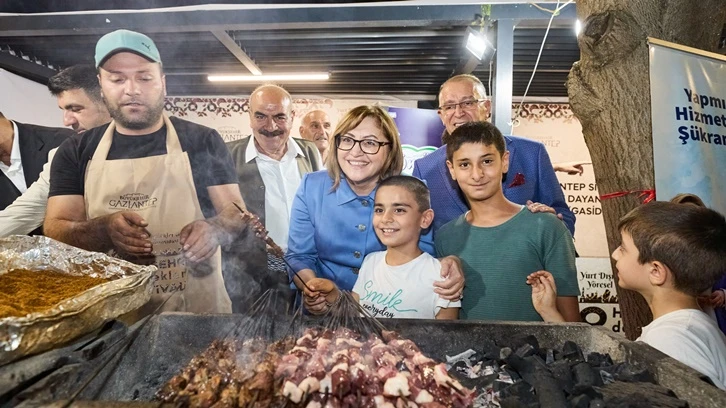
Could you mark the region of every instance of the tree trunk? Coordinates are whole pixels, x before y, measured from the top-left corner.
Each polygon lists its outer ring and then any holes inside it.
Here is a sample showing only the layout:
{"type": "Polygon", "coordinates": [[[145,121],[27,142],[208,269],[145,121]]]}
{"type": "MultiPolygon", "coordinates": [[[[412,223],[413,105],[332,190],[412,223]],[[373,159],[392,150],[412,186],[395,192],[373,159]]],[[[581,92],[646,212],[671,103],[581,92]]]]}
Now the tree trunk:
{"type": "MultiPolygon", "coordinates": [[[[601,195],[615,192],[654,189],[653,151],[649,78],[649,56],[646,38],[651,37],[710,51],[715,51],[726,16],[726,0],[577,0],[577,15],[583,26],[578,41],[582,58],[574,64],[567,81],[568,92],[572,109],[582,124],[583,134],[591,155],[598,189],[601,195]]],[[[639,337],[642,327],[652,320],[650,310],[642,297],[636,293],[619,287],[616,273],[614,273],[625,334],[631,340],[639,337]]],[[[620,235],[617,226],[619,219],[642,201],[636,193],[625,196],[601,201],[609,249],[611,253],[619,245],[620,235]]],[[[666,201],[672,197],[657,197],[666,201]]]]}

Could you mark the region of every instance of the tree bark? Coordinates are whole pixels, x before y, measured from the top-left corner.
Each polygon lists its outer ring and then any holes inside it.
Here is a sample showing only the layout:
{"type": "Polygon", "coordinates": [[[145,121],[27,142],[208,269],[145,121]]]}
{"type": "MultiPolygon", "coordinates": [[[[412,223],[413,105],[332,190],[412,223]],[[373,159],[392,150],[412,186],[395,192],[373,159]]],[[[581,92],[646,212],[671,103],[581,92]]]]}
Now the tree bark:
{"type": "MultiPolygon", "coordinates": [[[[726,16],[726,0],[577,0],[577,15],[583,26],[578,41],[582,58],[574,64],[567,81],[568,92],[572,109],[582,124],[584,137],[592,158],[596,181],[601,195],[615,192],[654,189],[653,153],[647,36],[710,51],[715,51],[726,16]]],[[[619,287],[617,274],[613,265],[614,277],[618,293],[624,332],[631,341],[640,335],[641,328],[653,319],[646,302],[639,294],[619,287]]],[[[601,201],[608,245],[611,252],[619,246],[620,236],[617,225],[620,218],[643,201],[636,193],[627,196],[601,201]]],[[[672,197],[657,197],[666,201],[672,197]]]]}

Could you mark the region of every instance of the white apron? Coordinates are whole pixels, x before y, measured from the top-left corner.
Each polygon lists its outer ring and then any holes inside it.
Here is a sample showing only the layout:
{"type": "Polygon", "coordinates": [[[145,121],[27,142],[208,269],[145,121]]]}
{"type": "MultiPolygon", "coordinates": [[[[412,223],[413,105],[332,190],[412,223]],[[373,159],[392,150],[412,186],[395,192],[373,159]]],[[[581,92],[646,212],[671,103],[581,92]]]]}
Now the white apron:
{"type": "Polygon", "coordinates": [[[116,122],[111,122],[87,166],[85,178],[85,202],[88,219],[123,211],[134,211],[146,220],[153,245],[152,257],[131,260],[137,263],[152,264],[158,267],[151,300],[143,309],[142,316],[156,309],[158,305],[173,293],[179,292],[163,306],[162,311],[182,311],[196,313],[231,313],[231,303],[225,288],[221,271],[221,257],[219,247],[211,258],[194,266],[187,266],[178,235],[184,227],[195,220],[205,219],[197,197],[188,154],[182,151],[177,133],[168,118],[163,116],[167,131],[166,140],[167,154],[134,159],[106,160],[111,146],[116,122]]]}

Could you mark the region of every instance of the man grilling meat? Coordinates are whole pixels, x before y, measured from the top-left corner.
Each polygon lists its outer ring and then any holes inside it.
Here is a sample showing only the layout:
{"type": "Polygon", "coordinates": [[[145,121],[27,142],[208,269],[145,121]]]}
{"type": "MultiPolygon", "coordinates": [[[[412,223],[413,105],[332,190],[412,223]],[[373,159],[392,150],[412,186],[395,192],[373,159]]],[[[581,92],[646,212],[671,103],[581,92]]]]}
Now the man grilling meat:
{"type": "Polygon", "coordinates": [[[84,249],[96,251],[114,251],[133,262],[158,266],[151,305],[155,306],[174,294],[161,309],[194,312],[231,312],[231,307],[221,274],[219,244],[241,229],[239,214],[231,203],[243,204],[236,181],[234,165],[221,137],[215,130],[183,120],[162,115],[166,90],[160,54],[154,42],[146,35],[126,30],[118,30],[101,37],[96,46],[95,60],[103,98],[114,121],[70,138],[60,146],[51,168],[51,181],[45,225],[47,236],[84,249]]]}

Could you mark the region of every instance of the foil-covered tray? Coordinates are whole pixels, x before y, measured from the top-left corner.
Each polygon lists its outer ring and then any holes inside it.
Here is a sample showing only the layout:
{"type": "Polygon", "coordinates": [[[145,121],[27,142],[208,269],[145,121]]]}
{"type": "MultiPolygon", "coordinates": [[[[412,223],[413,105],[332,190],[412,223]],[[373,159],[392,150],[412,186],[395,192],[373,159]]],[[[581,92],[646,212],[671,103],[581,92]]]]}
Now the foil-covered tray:
{"type": "Polygon", "coordinates": [[[101,253],[85,251],[43,236],[12,236],[0,239],[0,275],[15,269],[40,270],[50,270],[77,276],[82,275],[110,279],[110,281],[93,287],[71,298],[66,299],[50,309],[20,317],[0,318],[0,366],[23,356],[51,349],[98,328],[105,322],[138,308],[150,300],[153,283],[152,277],[157,267],[136,265],[101,253]]]}

